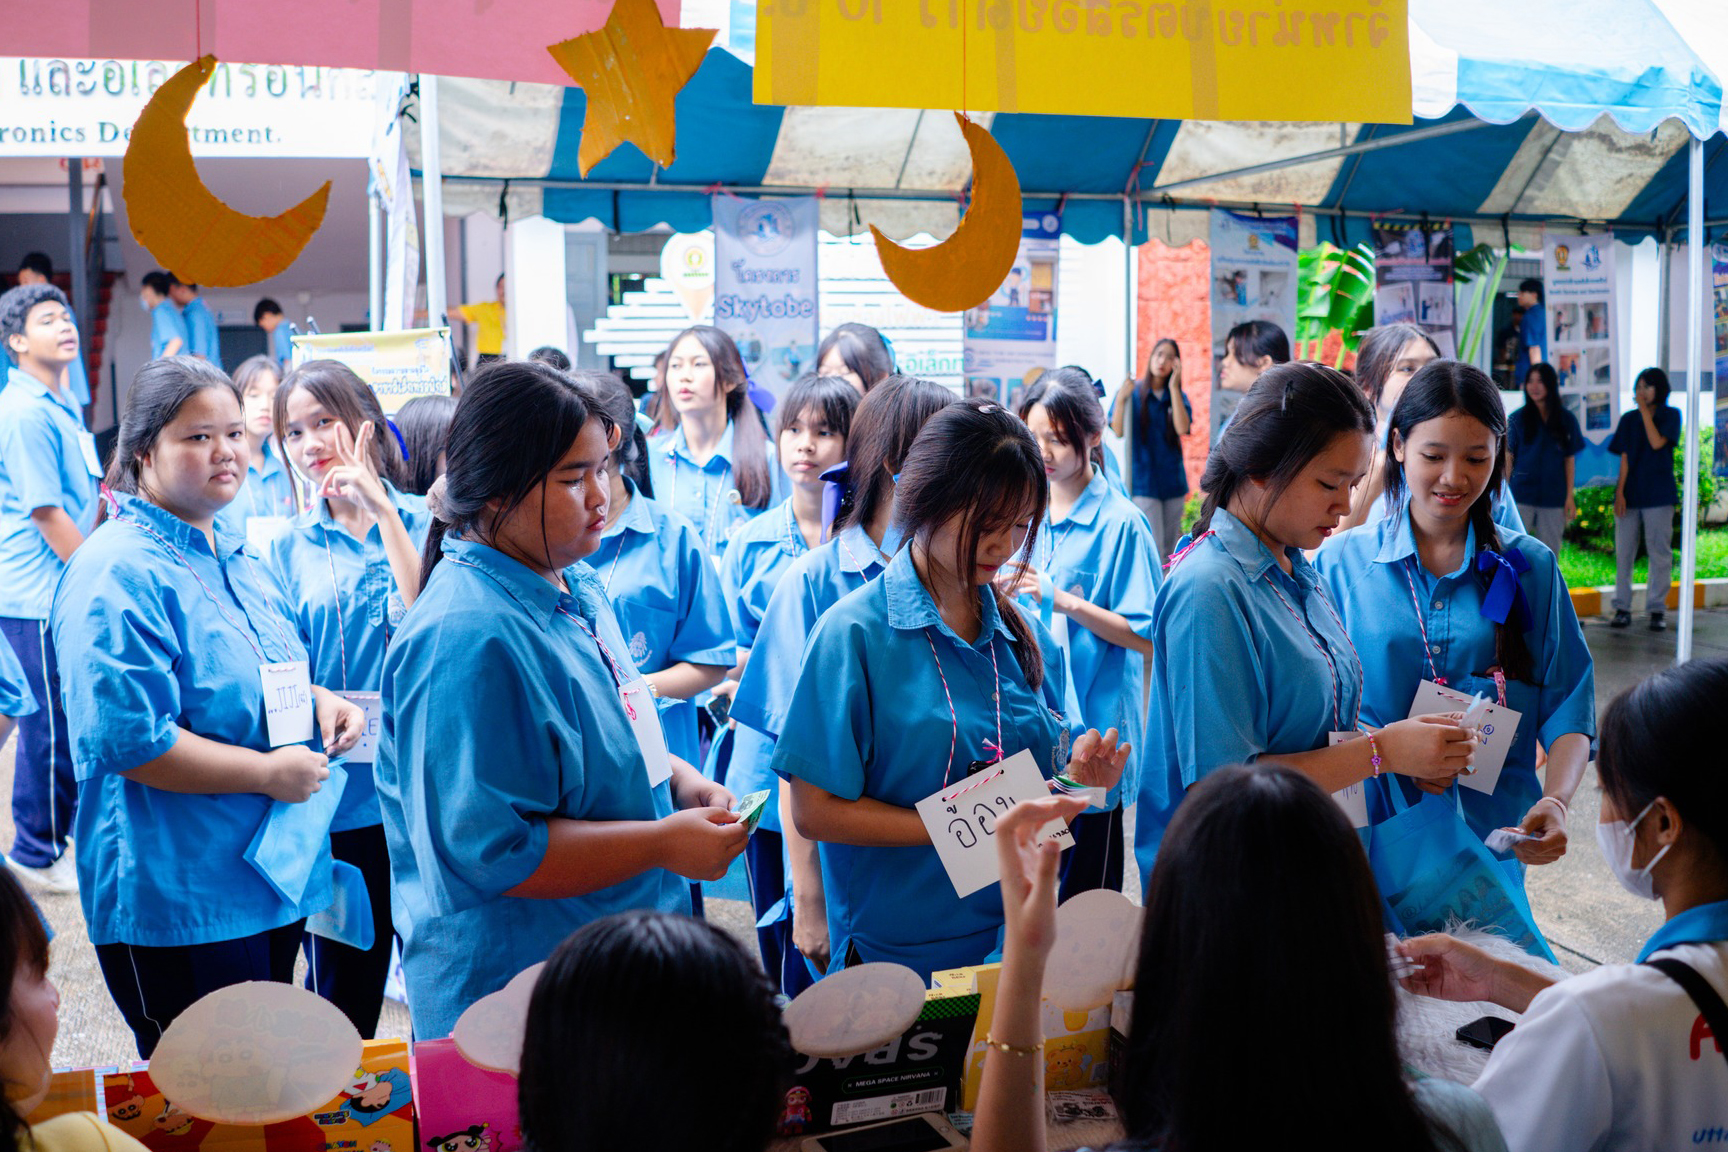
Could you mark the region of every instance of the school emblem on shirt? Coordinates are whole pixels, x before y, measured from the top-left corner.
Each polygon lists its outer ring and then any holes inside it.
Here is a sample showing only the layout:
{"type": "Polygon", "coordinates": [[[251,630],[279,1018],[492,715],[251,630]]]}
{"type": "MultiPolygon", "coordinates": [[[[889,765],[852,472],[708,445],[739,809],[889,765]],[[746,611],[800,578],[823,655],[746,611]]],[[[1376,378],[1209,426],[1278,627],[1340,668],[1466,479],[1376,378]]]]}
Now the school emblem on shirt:
{"type": "Polygon", "coordinates": [[[628,645],[628,650],[632,660],[639,663],[645,660],[649,654],[649,645],[644,633],[639,631],[630,638],[628,645]]]}

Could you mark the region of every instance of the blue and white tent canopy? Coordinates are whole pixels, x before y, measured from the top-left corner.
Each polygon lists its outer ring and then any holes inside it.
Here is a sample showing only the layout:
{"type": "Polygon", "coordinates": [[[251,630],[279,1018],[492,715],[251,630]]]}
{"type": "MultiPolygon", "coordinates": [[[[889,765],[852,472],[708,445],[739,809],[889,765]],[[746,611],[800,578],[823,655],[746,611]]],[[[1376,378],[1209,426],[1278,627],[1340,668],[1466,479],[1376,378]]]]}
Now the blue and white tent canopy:
{"type": "MultiPolygon", "coordinates": [[[[1085,243],[1124,233],[1124,197],[1134,197],[1133,231],[1179,242],[1203,230],[1201,213],[1173,211],[1216,202],[1317,211],[1321,238],[1360,239],[1374,214],[1411,214],[1502,226],[1515,239],[1541,228],[1607,223],[1630,238],[1661,231],[1684,219],[1687,135],[1707,138],[1707,200],[1728,205],[1722,76],[1728,72],[1728,3],[1723,0],[1410,0],[1414,124],[1222,122],[1019,114],[981,115],[1015,164],[1030,206],[1064,205],[1064,230],[1085,243]]],[[[594,218],[620,231],[706,228],[710,190],[823,190],[825,229],[842,235],[873,222],[895,237],[951,231],[970,169],[962,139],[946,111],[760,106],[752,102],[749,54],[741,37],[723,28],[720,43],[678,98],[677,161],[663,170],[626,144],[581,179],[575,165],[586,101],[580,89],[448,79],[440,87],[446,212],[501,211],[571,222],[594,218]]],[[[712,0],[685,0],[686,25],[726,24],[730,7],[712,0]]]]}

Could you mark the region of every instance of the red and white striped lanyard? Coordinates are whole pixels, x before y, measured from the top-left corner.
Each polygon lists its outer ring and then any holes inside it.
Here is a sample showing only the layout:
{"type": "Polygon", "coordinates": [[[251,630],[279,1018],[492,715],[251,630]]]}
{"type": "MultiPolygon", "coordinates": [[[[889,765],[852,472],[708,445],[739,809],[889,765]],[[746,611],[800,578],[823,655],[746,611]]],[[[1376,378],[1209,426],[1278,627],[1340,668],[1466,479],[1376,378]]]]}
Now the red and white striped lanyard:
{"type": "Polygon", "coordinates": [[[1416,589],[1412,572],[1412,561],[1406,556],[1403,570],[1410,593],[1422,641],[1423,652],[1429,668],[1432,680],[1438,685],[1446,686],[1448,682],[1445,677],[1439,674],[1433,658],[1434,648],[1426,631],[1425,618],[1416,589]]]}
{"type": "MultiPolygon", "coordinates": [[[[1341,725],[1340,697],[1342,690],[1341,676],[1329,649],[1321,640],[1302,615],[1293,606],[1278,587],[1275,576],[1268,572],[1265,577],[1275,593],[1290,613],[1300,623],[1311,642],[1324,658],[1331,674],[1331,686],[1334,717],[1334,731],[1356,730],[1359,724],[1361,698],[1359,691],[1356,705],[1356,713],[1348,730],[1341,725]]],[[[1324,603],[1350,648],[1360,683],[1364,675],[1362,663],[1338,615],[1332,607],[1323,590],[1317,587],[1313,593],[1324,603]]]]}
{"type": "MultiPolygon", "coordinates": [[[[868,564],[879,562],[885,567],[892,562],[890,557],[878,546],[874,545],[877,557],[860,564],[857,557],[846,544],[845,534],[843,533],[834,538],[839,548],[845,555],[849,564],[862,575],[868,564]]],[[[864,537],[868,539],[867,532],[864,537]]]]}
{"type": "MultiPolygon", "coordinates": [[[[951,741],[947,765],[944,772],[943,787],[947,787],[951,775],[958,734],[958,717],[935,644],[928,625],[923,631],[937,668],[951,715],[952,728],[951,741]]],[[[996,739],[994,743],[984,740],[984,747],[995,753],[994,761],[998,762],[1003,759],[999,669],[997,659],[994,632],[989,643],[995,688],[993,695],[995,709],[996,739]]]]}
{"type": "MultiPolygon", "coordinates": [[[[323,544],[332,585],[332,590],[338,622],[338,631],[342,668],[342,689],[345,693],[348,689],[346,644],[345,639],[345,622],[342,604],[342,592],[334,565],[327,527],[321,519],[320,526],[323,544]]],[[[387,604],[384,621],[386,647],[390,641],[389,613],[387,604]]],[[[362,564],[364,572],[365,561],[363,556],[362,564]]],[[[363,578],[361,585],[363,590],[365,583],[363,578]]],[[[363,539],[361,545],[364,550],[363,539]]]]}
{"type": "MultiPolygon", "coordinates": [[[[262,650],[263,639],[242,602],[240,611],[246,620],[245,628],[234,619],[222,602],[202,579],[184,555],[166,538],[142,521],[125,515],[119,510],[117,502],[110,497],[115,520],[135,527],[165,547],[193,577],[209,601],[223,619],[240,634],[255,654],[261,664],[271,663],[262,650]]],[[[278,623],[277,627],[285,653],[292,653],[293,645],[287,638],[287,634],[278,623]]],[[[268,604],[268,597],[253,571],[248,567],[248,572],[259,592],[261,598],[268,604]]],[[[254,563],[247,555],[248,564],[254,563]]]]}
{"type": "Polygon", "coordinates": [[[632,721],[637,720],[637,711],[629,698],[634,692],[625,690],[630,682],[625,679],[621,668],[607,646],[589,626],[579,617],[569,612],[560,606],[555,611],[571,620],[595,643],[612,673],[628,718],[632,721]]]}

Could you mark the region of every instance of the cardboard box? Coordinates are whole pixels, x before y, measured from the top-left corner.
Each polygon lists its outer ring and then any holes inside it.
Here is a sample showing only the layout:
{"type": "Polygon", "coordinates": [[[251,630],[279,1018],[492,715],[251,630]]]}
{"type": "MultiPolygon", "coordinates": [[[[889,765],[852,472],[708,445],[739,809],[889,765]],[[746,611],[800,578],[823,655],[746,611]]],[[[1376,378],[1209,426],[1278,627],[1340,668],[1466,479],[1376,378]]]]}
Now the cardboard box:
{"type": "Polygon", "coordinates": [[[361,1065],[348,1087],[325,1106],[294,1120],[268,1125],[225,1125],[194,1117],[175,1106],[155,1087],[145,1063],[107,1072],[101,1081],[107,1119],[154,1152],[361,1152],[416,1152],[414,1101],[407,1043],[396,1039],[365,1042],[361,1065]]]}
{"type": "Polygon", "coordinates": [[[518,1105],[518,1078],[508,1073],[480,1068],[465,1059],[452,1038],[415,1043],[415,1092],[420,1105],[421,1149],[431,1152],[519,1152],[523,1148],[518,1105]]]}
{"type": "Polygon", "coordinates": [[[92,1069],[55,1071],[52,1075],[48,1095],[26,1118],[26,1124],[31,1126],[64,1114],[79,1112],[101,1113],[102,1108],[98,1096],[96,1072],[92,1069]]]}
{"type": "Polygon", "coordinates": [[[1119,1109],[1123,1108],[1126,1095],[1126,1064],[1134,998],[1133,991],[1117,991],[1111,1009],[1108,1049],[1109,1071],[1108,1088],[1119,1109]]]}
{"type": "Polygon", "coordinates": [[[859,1056],[835,1059],[804,1056],[785,1099],[777,1130],[782,1137],[824,1131],[832,1128],[880,1121],[917,1113],[952,1110],[959,1099],[963,1066],[978,1015],[979,999],[975,992],[938,988],[927,993],[923,1010],[908,1031],[882,1047],[859,1056]]]}
{"type": "MultiPolygon", "coordinates": [[[[1088,1011],[1063,1011],[1046,1002],[1042,1005],[1046,1091],[1071,1090],[1104,1087],[1108,1078],[1108,1065],[1110,1008],[1106,1006],[1088,1011]]],[[[961,1108],[970,1112],[976,1108],[986,1050],[984,1042],[993,1014],[1001,964],[990,964],[932,974],[932,980],[945,990],[976,990],[980,999],[976,1026],[969,1049],[963,1085],[961,1108]]]]}

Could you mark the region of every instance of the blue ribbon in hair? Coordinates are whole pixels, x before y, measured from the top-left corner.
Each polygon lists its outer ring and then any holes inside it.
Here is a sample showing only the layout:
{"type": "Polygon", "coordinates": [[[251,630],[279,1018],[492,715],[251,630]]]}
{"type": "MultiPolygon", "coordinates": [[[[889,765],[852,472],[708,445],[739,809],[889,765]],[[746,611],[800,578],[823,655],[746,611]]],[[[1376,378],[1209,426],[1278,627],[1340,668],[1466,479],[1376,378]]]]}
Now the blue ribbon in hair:
{"type": "Polygon", "coordinates": [[[410,454],[403,435],[397,425],[393,420],[386,418],[386,425],[398,444],[404,462],[410,462],[410,454]]]}
{"type": "Polygon", "coordinates": [[[822,539],[825,543],[830,537],[832,527],[839,514],[848,489],[848,463],[843,461],[820,473],[820,478],[825,482],[822,501],[822,539]]]}
{"type": "Polygon", "coordinates": [[[1522,553],[1515,549],[1508,549],[1504,555],[1485,548],[1478,555],[1477,566],[1480,571],[1493,571],[1492,580],[1480,611],[1481,615],[1500,625],[1515,619],[1514,624],[1521,632],[1530,630],[1533,623],[1533,612],[1519,577],[1531,570],[1530,563],[1522,553]]]}

